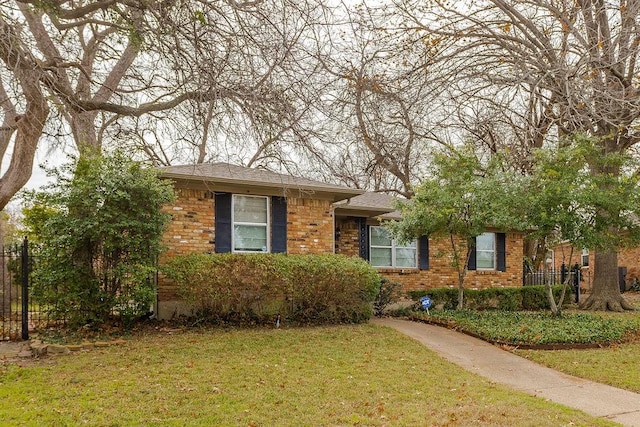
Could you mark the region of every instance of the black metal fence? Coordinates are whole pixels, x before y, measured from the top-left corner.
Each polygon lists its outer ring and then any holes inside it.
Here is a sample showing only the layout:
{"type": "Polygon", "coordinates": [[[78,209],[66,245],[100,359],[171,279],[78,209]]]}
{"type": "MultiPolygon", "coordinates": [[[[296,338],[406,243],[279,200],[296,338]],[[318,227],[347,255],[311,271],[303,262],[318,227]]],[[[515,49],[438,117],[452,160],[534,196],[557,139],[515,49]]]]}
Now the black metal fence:
{"type": "Polygon", "coordinates": [[[574,294],[575,302],[579,302],[580,296],[580,284],[582,280],[580,268],[574,268],[570,269],[564,263],[559,270],[539,271],[533,271],[527,270],[526,265],[523,276],[523,286],[543,285],[548,284],[553,286],[558,285],[567,284],[571,286],[574,294]]]}
{"type": "Polygon", "coordinates": [[[52,321],[45,310],[35,302],[31,301],[30,292],[32,281],[32,276],[31,272],[38,259],[36,247],[31,247],[26,237],[21,244],[3,247],[0,256],[0,341],[11,340],[29,340],[29,332],[48,325],[52,321]]]}
{"type": "Polygon", "coordinates": [[[576,273],[573,271],[565,272],[552,270],[548,272],[541,271],[529,272],[524,274],[523,281],[523,285],[527,286],[548,284],[552,285],[559,285],[564,284],[566,279],[568,278],[569,284],[573,284],[575,280],[574,279],[576,273]]]}

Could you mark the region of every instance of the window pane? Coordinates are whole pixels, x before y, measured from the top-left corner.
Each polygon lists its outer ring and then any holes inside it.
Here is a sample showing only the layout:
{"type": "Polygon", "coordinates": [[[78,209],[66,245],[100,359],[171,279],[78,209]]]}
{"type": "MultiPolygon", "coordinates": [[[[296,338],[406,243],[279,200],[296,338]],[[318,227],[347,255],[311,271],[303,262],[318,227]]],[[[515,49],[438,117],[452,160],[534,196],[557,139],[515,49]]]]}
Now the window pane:
{"type": "Polygon", "coordinates": [[[476,267],[479,269],[495,269],[494,259],[495,259],[493,251],[476,251],[476,267]]]}
{"type": "Polygon", "coordinates": [[[371,261],[370,261],[373,266],[392,266],[392,252],[390,248],[371,248],[371,252],[370,255],[371,261]]]}
{"type": "Polygon", "coordinates": [[[389,231],[382,227],[371,227],[371,240],[370,244],[373,246],[391,246],[392,240],[389,231]]]}
{"type": "Polygon", "coordinates": [[[259,197],[234,196],[234,222],[263,223],[267,224],[267,198],[259,197]]]}
{"type": "Polygon", "coordinates": [[[417,244],[417,243],[414,239],[414,241],[407,242],[403,244],[401,244],[397,243],[396,246],[398,248],[416,248],[417,244]]]}
{"type": "Polygon", "coordinates": [[[495,244],[494,233],[484,233],[476,237],[476,249],[480,251],[481,250],[493,251],[495,248],[495,244]]]}
{"type": "Polygon", "coordinates": [[[234,250],[243,251],[248,251],[267,252],[267,227],[265,226],[234,225],[234,250]]]}
{"type": "Polygon", "coordinates": [[[412,248],[396,248],[396,267],[416,267],[416,250],[412,248]]]}

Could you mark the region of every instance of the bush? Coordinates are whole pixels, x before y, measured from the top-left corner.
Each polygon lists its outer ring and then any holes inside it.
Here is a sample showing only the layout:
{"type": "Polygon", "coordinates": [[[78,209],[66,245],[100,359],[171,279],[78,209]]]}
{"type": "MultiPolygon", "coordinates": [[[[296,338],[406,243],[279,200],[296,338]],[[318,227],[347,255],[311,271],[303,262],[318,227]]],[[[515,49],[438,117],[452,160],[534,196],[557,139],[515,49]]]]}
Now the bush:
{"type": "Polygon", "coordinates": [[[603,345],[634,340],[640,329],[640,318],[636,316],[604,316],[598,313],[587,312],[575,313],[564,313],[561,318],[548,313],[527,311],[512,312],[493,310],[476,311],[464,310],[445,310],[433,312],[428,315],[424,312],[413,312],[407,316],[414,320],[447,325],[461,331],[465,331],[490,342],[515,345],[584,344],[599,344],[603,345]]]}
{"type": "Polygon", "coordinates": [[[392,282],[385,278],[381,278],[380,283],[380,289],[376,298],[374,302],[374,312],[376,316],[382,315],[385,308],[389,305],[395,303],[399,300],[401,292],[402,286],[401,284],[396,282],[392,282]]]}
{"type": "MultiPolygon", "coordinates": [[[[549,303],[544,286],[522,286],[524,287],[501,288],[490,288],[479,290],[468,289],[464,291],[465,303],[465,309],[474,310],[499,309],[505,311],[534,310],[545,310],[550,309],[549,303]]],[[[433,302],[433,307],[449,310],[456,309],[458,301],[458,288],[436,288],[431,290],[410,291],[409,295],[413,301],[418,301],[423,296],[428,295],[433,302]]],[[[553,286],[552,289],[557,302],[562,291],[562,286],[553,286]]],[[[571,305],[571,289],[567,289],[563,306],[571,305]]]]}
{"type": "MultiPolygon", "coordinates": [[[[550,309],[547,293],[545,286],[525,286],[521,288],[522,296],[522,305],[524,310],[546,310],[550,309]]],[[[563,305],[564,306],[570,305],[573,300],[572,288],[568,287],[564,298],[563,305]]],[[[552,289],[555,301],[559,301],[562,290],[562,285],[552,286],[552,289]]]]}
{"type": "Polygon", "coordinates": [[[104,156],[97,153],[82,157],[49,174],[56,179],[42,190],[25,192],[24,224],[31,240],[40,247],[33,273],[33,299],[54,318],[67,320],[67,324],[72,327],[103,323],[115,315],[126,324],[148,313],[155,296],[153,277],[156,271],[156,261],[161,249],[160,242],[164,228],[169,216],[161,210],[162,206],[174,199],[171,183],[159,179],[156,172],[130,160],[122,152],[104,156]]]}
{"type": "Polygon", "coordinates": [[[173,258],[162,267],[162,271],[178,285],[180,295],[192,308],[195,316],[201,320],[218,322],[271,324],[278,315],[282,321],[307,324],[356,323],[368,320],[372,314],[372,304],[379,290],[380,278],[377,272],[364,260],[335,255],[231,254],[192,254],[173,258]]]}

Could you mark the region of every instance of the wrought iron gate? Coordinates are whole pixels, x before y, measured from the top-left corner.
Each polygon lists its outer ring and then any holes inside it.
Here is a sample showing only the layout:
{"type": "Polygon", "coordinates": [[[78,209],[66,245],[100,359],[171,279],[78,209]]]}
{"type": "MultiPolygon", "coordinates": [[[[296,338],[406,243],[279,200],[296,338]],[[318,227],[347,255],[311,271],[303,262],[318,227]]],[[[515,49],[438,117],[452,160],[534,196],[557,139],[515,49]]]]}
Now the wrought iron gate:
{"type": "Polygon", "coordinates": [[[22,244],[3,247],[0,259],[0,340],[29,340],[29,302],[30,264],[28,240],[25,238],[22,244]]]}

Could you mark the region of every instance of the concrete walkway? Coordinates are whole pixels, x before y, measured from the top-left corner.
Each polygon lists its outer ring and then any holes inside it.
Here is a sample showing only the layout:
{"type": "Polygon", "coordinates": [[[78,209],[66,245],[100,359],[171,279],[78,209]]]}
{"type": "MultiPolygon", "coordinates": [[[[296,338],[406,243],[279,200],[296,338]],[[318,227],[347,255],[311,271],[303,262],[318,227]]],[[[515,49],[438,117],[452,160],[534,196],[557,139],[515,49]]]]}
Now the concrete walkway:
{"type": "Polygon", "coordinates": [[[481,340],[441,327],[417,322],[388,318],[371,320],[373,324],[390,327],[415,339],[450,361],[472,372],[482,376],[494,382],[503,384],[531,395],[544,398],[563,405],[581,410],[589,414],[611,420],[627,426],[640,426],[640,394],[567,375],[543,366],[513,354],[481,340]]]}

